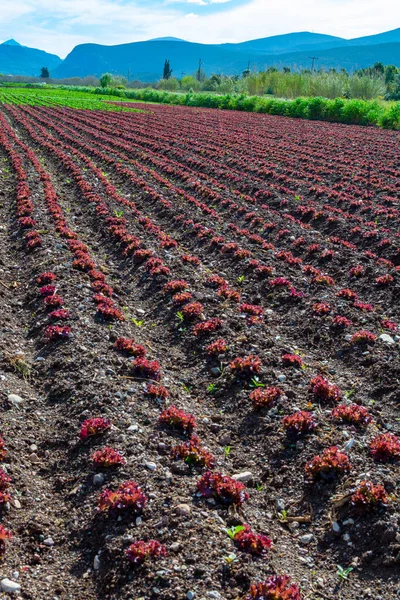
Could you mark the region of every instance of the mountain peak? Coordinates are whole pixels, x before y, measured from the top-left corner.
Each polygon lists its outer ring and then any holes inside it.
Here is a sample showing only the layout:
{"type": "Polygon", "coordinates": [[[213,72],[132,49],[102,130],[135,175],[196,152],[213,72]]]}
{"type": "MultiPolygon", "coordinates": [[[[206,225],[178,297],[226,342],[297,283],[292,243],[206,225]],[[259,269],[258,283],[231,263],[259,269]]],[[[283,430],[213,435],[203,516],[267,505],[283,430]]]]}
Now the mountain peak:
{"type": "Polygon", "coordinates": [[[179,38],[173,37],[161,37],[157,38],[154,38],[147,41],[163,41],[184,42],[185,40],[179,38]]]}
{"type": "Polygon", "coordinates": [[[10,39],[3,42],[2,45],[17,46],[22,46],[17,41],[13,39],[10,39]]]}

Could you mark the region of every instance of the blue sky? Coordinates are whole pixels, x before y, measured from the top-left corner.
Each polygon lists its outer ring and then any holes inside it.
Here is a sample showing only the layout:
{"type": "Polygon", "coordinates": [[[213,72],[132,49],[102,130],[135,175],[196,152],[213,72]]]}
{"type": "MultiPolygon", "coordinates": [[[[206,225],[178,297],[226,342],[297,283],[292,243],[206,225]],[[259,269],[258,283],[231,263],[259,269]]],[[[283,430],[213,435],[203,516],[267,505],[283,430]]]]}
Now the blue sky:
{"type": "Polygon", "coordinates": [[[204,43],[235,42],[297,31],[311,31],[330,34],[348,38],[371,34],[400,27],[400,0],[394,0],[69,0],[0,0],[0,42],[13,37],[22,44],[55,53],[63,57],[77,44],[89,42],[108,44],[117,44],[165,36],[173,36],[204,43]]]}

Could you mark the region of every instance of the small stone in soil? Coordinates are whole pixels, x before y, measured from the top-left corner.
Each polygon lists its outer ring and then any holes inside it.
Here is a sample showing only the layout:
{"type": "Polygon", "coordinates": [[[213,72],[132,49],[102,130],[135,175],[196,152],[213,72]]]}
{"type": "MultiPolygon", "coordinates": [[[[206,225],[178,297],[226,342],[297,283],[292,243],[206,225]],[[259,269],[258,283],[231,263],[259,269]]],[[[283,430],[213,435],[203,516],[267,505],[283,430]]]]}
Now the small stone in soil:
{"type": "Polygon", "coordinates": [[[49,547],[53,546],[54,544],[54,540],[50,537],[46,539],[43,542],[43,544],[49,547]]]}
{"type": "Polygon", "coordinates": [[[99,473],[94,475],[93,480],[94,485],[102,485],[104,482],[105,478],[103,474],[101,473],[99,473]]]}
{"type": "Polygon", "coordinates": [[[312,535],[314,534],[306,534],[299,537],[299,542],[302,544],[309,544],[312,540],[314,536],[312,535]]]}
{"type": "Polygon", "coordinates": [[[18,406],[23,403],[23,398],[18,395],[14,394],[9,394],[8,396],[8,400],[12,405],[17,406],[18,406]]]}
{"type": "Polygon", "coordinates": [[[183,516],[187,516],[191,514],[191,507],[187,504],[181,504],[177,506],[175,510],[176,514],[183,516]]]}
{"type": "Polygon", "coordinates": [[[232,478],[240,482],[245,483],[253,479],[253,475],[252,472],[248,471],[246,472],[244,472],[232,475],[232,478]]]}
{"type": "Polygon", "coordinates": [[[1,581],[0,585],[3,592],[10,594],[17,593],[21,590],[21,586],[17,583],[6,578],[2,580],[1,581]]]}

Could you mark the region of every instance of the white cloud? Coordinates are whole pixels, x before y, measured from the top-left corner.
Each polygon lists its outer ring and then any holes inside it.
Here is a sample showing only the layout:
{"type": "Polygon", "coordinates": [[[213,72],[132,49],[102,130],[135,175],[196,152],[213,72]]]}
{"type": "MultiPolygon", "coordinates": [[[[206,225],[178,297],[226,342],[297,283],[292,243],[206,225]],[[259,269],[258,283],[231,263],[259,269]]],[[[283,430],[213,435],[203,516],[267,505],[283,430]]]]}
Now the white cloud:
{"type": "Polygon", "coordinates": [[[65,56],[77,43],[92,42],[103,44],[115,44],[166,36],[173,36],[204,43],[235,42],[296,31],[312,31],[350,38],[376,33],[391,29],[400,21],[400,2],[396,0],[335,0],[258,0],[247,0],[240,6],[229,6],[230,0],[151,0],[145,3],[141,0],[26,0],[19,2],[0,0],[0,36],[4,39],[13,37],[23,44],[41,48],[65,56]],[[188,15],[186,10],[189,6],[193,9],[188,15]],[[211,3],[215,8],[210,12],[211,3]],[[221,8],[216,10],[218,4],[221,8]]]}

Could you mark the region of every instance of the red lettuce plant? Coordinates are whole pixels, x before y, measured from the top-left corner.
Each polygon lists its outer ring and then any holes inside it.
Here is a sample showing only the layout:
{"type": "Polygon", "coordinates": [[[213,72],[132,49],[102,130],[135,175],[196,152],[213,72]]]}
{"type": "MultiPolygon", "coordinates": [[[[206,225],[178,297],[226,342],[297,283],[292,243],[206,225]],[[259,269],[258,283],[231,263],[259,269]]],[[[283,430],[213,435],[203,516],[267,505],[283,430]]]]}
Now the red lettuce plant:
{"type": "Polygon", "coordinates": [[[141,513],[147,502],[147,497],[136,482],[132,481],[123,482],[115,492],[107,488],[100,496],[98,504],[98,508],[99,512],[119,510],[120,511],[129,509],[134,514],[141,513]]]}
{"type": "Polygon", "coordinates": [[[118,337],[114,344],[114,348],[119,351],[123,352],[129,355],[139,357],[144,357],[146,354],[146,350],[143,345],[136,344],[133,339],[126,338],[122,337],[118,337]]]}
{"type": "Polygon", "coordinates": [[[321,273],[315,276],[311,279],[311,283],[313,283],[321,285],[331,286],[335,285],[335,282],[333,278],[327,275],[325,275],[321,273]]]}
{"type": "Polygon", "coordinates": [[[371,304],[362,302],[358,300],[354,302],[353,307],[364,312],[374,312],[374,308],[371,304]]]}
{"type": "Polygon", "coordinates": [[[179,292],[172,297],[173,304],[179,306],[186,303],[191,301],[193,297],[191,293],[189,292],[179,292]]]}
{"type": "Polygon", "coordinates": [[[10,496],[7,491],[9,487],[11,482],[11,478],[7,475],[3,469],[0,469],[0,505],[4,504],[10,500],[10,496]]]}
{"type": "Polygon", "coordinates": [[[4,440],[1,435],[0,438],[0,461],[3,461],[7,455],[7,448],[4,440]]]}
{"type": "Polygon", "coordinates": [[[350,341],[351,345],[366,344],[373,344],[376,340],[376,335],[368,331],[364,330],[361,330],[353,334],[350,341]]]}
{"type": "Polygon", "coordinates": [[[387,319],[383,319],[381,322],[381,326],[385,329],[393,331],[397,331],[398,329],[398,325],[394,322],[387,319]]]}
{"type": "Polygon", "coordinates": [[[167,399],[169,395],[169,391],[164,386],[153,384],[149,384],[146,389],[145,394],[150,397],[162,400],[166,400],[167,399]]]}
{"type": "Polygon", "coordinates": [[[338,475],[350,472],[351,466],[348,456],[340,451],[337,446],[333,446],[324,450],[322,455],[318,455],[305,465],[305,475],[307,480],[311,481],[322,478],[329,481],[335,478],[335,475],[338,475]]]}
{"type": "Polygon", "coordinates": [[[302,358],[299,356],[295,354],[285,354],[283,355],[282,356],[282,361],[284,366],[292,366],[294,367],[301,368],[303,364],[302,358]]]}
{"type": "Polygon", "coordinates": [[[214,317],[214,318],[204,322],[196,324],[193,329],[193,334],[196,336],[205,336],[209,334],[222,328],[222,320],[214,317]]]}
{"type": "Polygon", "coordinates": [[[265,556],[268,550],[272,545],[272,541],[265,535],[254,533],[248,524],[244,524],[244,526],[236,528],[236,531],[232,538],[240,550],[244,551],[256,556],[265,556]]]}
{"type": "Polygon", "coordinates": [[[336,294],[337,296],[338,297],[343,298],[352,301],[356,301],[358,298],[358,294],[350,289],[346,288],[341,290],[336,294]]]}
{"type": "Polygon", "coordinates": [[[104,295],[108,297],[110,297],[114,294],[114,290],[113,288],[102,281],[94,280],[91,285],[92,289],[96,292],[102,293],[104,295]]]}
{"type": "Polygon", "coordinates": [[[340,316],[335,316],[332,321],[332,326],[339,328],[344,328],[349,327],[353,325],[352,321],[347,318],[348,317],[340,316]]]}
{"type": "Polygon", "coordinates": [[[365,407],[356,404],[350,405],[340,405],[333,409],[331,413],[331,417],[335,420],[341,422],[345,422],[360,426],[366,426],[372,421],[372,417],[369,412],[365,407]]]}
{"type": "Polygon", "coordinates": [[[375,279],[377,285],[383,287],[383,286],[387,286],[393,283],[394,282],[394,278],[390,274],[386,274],[381,276],[380,276],[375,279]]]}
{"type": "Polygon", "coordinates": [[[105,447],[102,449],[94,452],[91,458],[95,466],[104,467],[111,467],[123,465],[127,462],[120,452],[110,447],[105,447]]]}
{"type": "Polygon", "coordinates": [[[208,345],[205,349],[208,355],[212,356],[215,355],[223,354],[227,351],[228,347],[228,346],[225,340],[221,338],[219,338],[213,342],[208,345]]]}
{"type": "Polygon", "coordinates": [[[160,364],[156,361],[150,361],[142,357],[137,357],[132,363],[132,374],[137,377],[146,379],[150,379],[158,382],[161,378],[161,369],[160,364]]]}
{"type": "Polygon", "coordinates": [[[155,540],[149,540],[148,542],[142,541],[137,541],[130,545],[126,551],[126,555],[131,563],[138,565],[142,564],[149,559],[155,559],[164,558],[167,554],[166,548],[159,542],[155,540]]]}
{"type": "Polygon", "coordinates": [[[357,487],[350,500],[352,506],[362,510],[369,510],[379,506],[386,506],[388,503],[388,498],[384,486],[378,484],[376,485],[370,481],[362,481],[357,487]]]}
{"type": "Polygon", "coordinates": [[[48,284],[40,288],[39,293],[40,291],[41,296],[45,297],[54,295],[54,294],[56,290],[56,286],[48,284]]]}
{"type": "Polygon", "coordinates": [[[181,292],[185,290],[189,287],[189,284],[184,280],[173,280],[168,282],[164,285],[163,290],[165,294],[170,294],[172,295],[178,292],[181,292]]]}
{"type": "Polygon", "coordinates": [[[386,433],[377,436],[373,439],[370,445],[370,450],[373,457],[376,461],[381,462],[388,462],[392,460],[395,461],[400,459],[400,442],[399,438],[395,435],[391,433],[386,433]]]}
{"type": "Polygon", "coordinates": [[[183,411],[174,406],[170,406],[162,412],[159,418],[159,424],[165,424],[175,429],[179,430],[188,435],[190,435],[193,430],[196,426],[196,422],[194,417],[190,414],[183,411]]]}
{"type": "Polygon", "coordinates": [[[259,409],[265,407],[269,408],[283,395],[283,391],[278,387],[273,386],[265,388],[256,388],[250,395],[250,400],[252,401],[254,408],[259,409]]]}
{"type": "Polygon", "coordinates": [[[106,431],[111,429],[111,422],[101,416],[96,418],[91,418],[84,421],[81,426],[80,438],[84,440],[91,437],[104,433],[106,431]]]}
{"type": "Polygon", "coordinates": [[[260,583],[252,584],[249,591],[244,600],[301,600],[300,588],[294,584],[290,584],[290,577],[286,575],[280,576],[272,576],[267,578],[264,582],[260,583]]]}
{"type": "Polygon", "coordinates": [[[239,374],[248,376],[249,375],[257,374],[260,372],[262,365],[262,361],[258,356],[254,355],[250,355],[244,358],[240,357],[236,357],[230,364],[230,367],[233,372],[239,374]]]}
{"type": "Polygon", "coordinates": [[[49,284],[56,280],[56,276],[54,273],[50,272],[43,272],[38,276],[36,280],[38,284],[38,285],[42,285],[49,284]]]}
{"type": "Polygon", "coordinates": [[[331,401],[335,401],[339,400],[341,396],[341,392],[338,386],[329,382],[330,381],[320,375],[318,375],[311,379],[310,386],[310,390],[314,395],[316,399],[326,402],[331,401]]]}
{"type": "Polygon", "coordinates": [[[53,308],[60,307],[62,306],[64,301],[63,300],[59,295],[55,294],[51,295],[44,298],[44,303],[46,307],[53,308]]]}
{"type": "Polygon", "coordinates": [[[102,319],[106,321],[124,321],[125,319],[124,314],[120,310],[113,306],[108,303],[103,302],[97,306],[97,316],[102,319]]]}
{"type": "Polygon", "coordinates": [[[211,453],[201,446],[201,441],[194,433],[189,440],[172,448],[171,453],[171,457],[174,459],[180,459],[191,465],[212,468],[215,466],[215,459],[211,453]]]}
{"type": "Polygon", "coordinates": [[[50,312],[48,316],[51,320],[55,321],[60,320],[68,320],[71,316],[71,312],[65,309],[57,309],[51,312],[50,312]]]}
{"type": "Polygon", "coordinates": [[[185,320],[193,320],[199,318],[203,313],[204,308],[202,304],[198,302],[191,302],[193,303],[186,304],[181,310],[183,316],[185,320]]]}
{"type": "Polygon", "coordinates": [[[360,265],[355,266],[350,269],[350,275],[353,277],[359,277],[364,274],[364,269],[362,265],[358,264],[360,265]]]}
{"type": "Polygon", "coordinates": [[[47,341],[50,342],[64,339],[68,339],[71,335],[71,327],[65,326],[49,325],[46,329],[44,334],[47,341]]]}
{"type": "Polygon", "coordinates": [[[239,305],[239,312],[247,314],[253,316],[259,317],[263,317],[264,315],[264,310],[262,306],[243,303],[239,305]]]}
{"type": "Polygon", "coordinates": [[[249,494],[245,491],[246,489],[245,485],[228,476],[226,476],[218,472],[212,473],[211,471],[207,471],[200,479],[197,483],[197,491],[204,497],[209,498],[213,497],[222,502],[228,504],[240,505],[249,498],[249,494]]]}
{"type": "Polygon", "coordinates": [[[217,295],[226,299],[227,300],[231,300],[234,302],[240,302],[241,297],[239,292],[228,285],[227,284],[220,287],[217,293],[217,295]]]}
{"type": "Polygon", "coordinates": [[[200,261],[198,257],[186,254],[181,256],[181,261],[185,263],[190,264],[197,266],[201,265],[200,264],[200,261]]]}
{"type": "Polygon", "coordinates": [[[284,417],[282,421],[283,427],[289,437],[296,438],[303,436],[313,431],[317,426],[317,424],[312,413],[305,411],[299,411],[291,415],[284,417]]]}
{"type": "Polygon", "coordinates": [[[1,524],[0,525],[0,558],[4,557],[6,549],[6,543],[5,545],[6,540],[10,540],[12,537],[12,533],[1,524]]]}
{"type": "Polygon", "coordinates": [[[270,280],[270,285],[273,287],[291,287],[291,283],[289,279],[282,277],[277,277],[277,278],[270,280]]]}
{"type": "Polygon", "coordinates": [[[329,314],[332,310],[330,305],[326,303],[315,303],[313,306],[313,313],[317,315],[324,315],[329,314]]]}

